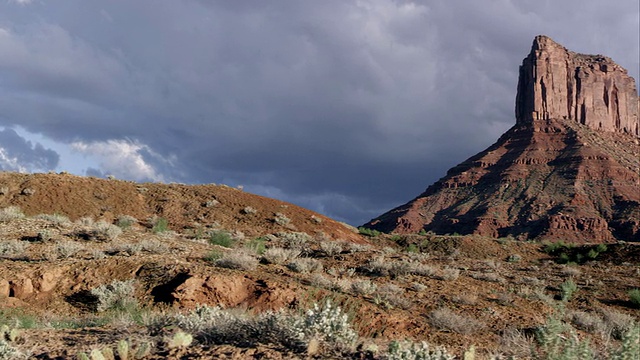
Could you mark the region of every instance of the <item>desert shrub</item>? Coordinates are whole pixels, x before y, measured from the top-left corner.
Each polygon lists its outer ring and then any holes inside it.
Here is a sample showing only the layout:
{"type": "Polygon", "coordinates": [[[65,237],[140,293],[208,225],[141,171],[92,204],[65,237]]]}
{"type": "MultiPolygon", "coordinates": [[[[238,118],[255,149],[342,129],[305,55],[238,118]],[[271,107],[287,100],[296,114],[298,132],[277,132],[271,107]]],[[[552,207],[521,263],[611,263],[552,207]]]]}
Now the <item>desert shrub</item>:
{"type": "Polygon", "coordinates": [[[277,224],[283,226],[285,226],[289,224],[291,220],[283,214],[281,213],[276,213],[273,221],[277,224]]]}
{"type": "Polygon", "coordinates": [[[91,294],[97,298],[97,306],[96,310],[100,312],[111,310],[121,311],[128,309],[137,305],[137,302],[134,296],[135,292],[135,283],[133,279],[124,281],[115,280],[109,284],[100,286],[91,290],[91,294]]]}
{"type": "Polygon", "coordinates": [[[231,237],[229,233],[222,231],[215,231],[210,234],[209,243],[213,245],[216,245],[228,248],[232,248],[235,243],[235,240],[231,237]]]}
{"type": "Polygon", "coordinates": [[[300,250],[294,249],[289,249],[279,248],[270,248],[265,251],[262,256],[265,261],[272,264],[283,265],[296,259],[300,254],[300,250]]]}
{"type": "Polygon", "coordinates": [[[350,325],[348,317],[340,308],[328,301],[322,306],[314,304],[312,308],[302,314],[284,311],[274,312],[266,312],[254,317],[244,314],[239,314],[216,307],[200,307],[188,314],[175,316],[175,325],[182,329],[194,333],[201,342],[208,343],[231,344],[246,346],[253,346],[258,343],[269,344],[279,344],[298,352],[306,350],[307,346],[312,339],[319,340],[330,347],[343,348],[351,347],[357,339],[357,335],[350,325]]]}
{"type": "Polygon", "coordinates": [[[0,210],[0,222],[4,222],[24,218],[25,216],[24,214],[19,207],[15,206],[9,206],[0,210]]]}
{"type": "Polygon", "coordinates": [[[376,230],[363,227],[359,227],[358,230],[359,234],[364,235],[370,237],[375,237],[380,235],[382,233],[376,230]]]}
{"type": "MultiPolygon", "coordinates": [[[[169,321],[174,323],[178,327],[189,332],[196,333],[201,332],[207,328],[218,322],[220,318],[227,317],[231,317],[231,314],[227,311],[222,310],[219,306],[213,307],[205,305],[201,305],[187,314],[176,314],[169,321]]],[[[164,323],[160,327],[165,327],[168,325],[164,323]]]]}
{"type": "Polygon", "coordinates": [[[51,231],[48,229],[44,229],[39,231],[38,232],[36,238],[38,242],[46,242],[52,239],[53,237],[51,231]]]}
{"type": "Polygon", "coordinates": [[[474,293],[470,292],[466,292],[454,296],[452,297],[452,301],[457,304],[470,305],[474,305],[477,303],[478,299],[478,295],[474,293]]]}
{"type": "Polygon", "coordinates": [[[34,216],[36,217],[33,218],[47,221],[55,225],[63,225],[71,223],[68,217],[61,214],[55,214],[41,214],[34,216]]]}
{"type": "Polygon", "coordinates": [[[108,252],[113,253],[125,253],[131,256],[139,254],[145,252],[151,254],[161,254],[169,252],[169,246],[159,241],[151,239],[146,239],[136,243],[130,243],[122,244],[113,248],[108,252]]]}
{"type": "Polygon", "coordinates": [[[536,330],[536,338],[538,345],[537,351],[540,358],[545,359],[571,360],[574,359],[594,359],[594,352],[587,340],[580,340],[572,327],[562,322],[556,314],[548,319],[544,325],[536,330]]]}
{"type": "Polygon", "coordinates": [[[534,347],[534,341],[533,337],[518,329],[510,327],[503,330],[499,342],[501,351],[506,353],[510,357],[497,357],[491,360],[505,360],[510,359],[514,360],[519,359],[525,359],[532,358],[537,359],[536,357],[532,357],[532,350],[534,347]]]}
{"type": "Polygon", "coordinates": [[[333,267],[327,270],[327,273],[333,276],[340,277],[351,277],[355,274],[356,270],[355,268],[349,268],[342,266],[336,266],[338,267],[333,267]]]}
{"type": "Polygon", "coordinates": [[[248,214],[246,215],[253,214],[257,214],[258,210],[250,206],[248,206],[244,208],[243,207],[242,212],[244,214],[248,214]]]}
{"type": "Polygon", "coordinates": [[[77,220],[76,221],[77,224],[84,226],[93,226],[94,224],[94,220],[92,217],[88,216],[86,217],[82,217],[77,220]]]}
{"type": "Polygon", "coordinates": [[[507,261],[511,263],[519,262],[522,260],[522,256],[518,254],[512,254],[507,257],[507,261]]]}
{"type": "Polygon", "coordinates": [[[82,245],[75,242],[70,241],[60,242],[60,243],[56,244],[55,248],[55,252],[59,258],[64,259],[72,257],[85,248],[82,245]]]}
{"type": "Polygon", "coordinates": [[[411,307],[411,302],[404,297],[403,295],[405,291],[404,289],[394,284],[385,284],[380,286],[374,296],[374,302],[386,308],[392,308],[396,307],[404,309],[407,309],[411,307]]]}
{"type": "Polygon", "coordinates": [[[628,293],[630,301],[635,307],[639,307],[640,309],[640,289],[636,288],[631,290],[628,293]]]}
{"type": "Polygon", "coordinates": [[[578,289],[577,284],[571,279],[570,279],[560,284],[561,298],[564,301],[568,301],[578,289]]]}
{"type": "Polygon", "coordinates": [[[282,242],[284,247],[291,249],[297,249],[301,251],[305,251],[308,243],[312,240],[312,237],[306,233],[302,232],[281,232],[276,235],[282,242]]]}
{"type": "Polygon", "coordinates": [[[615,360],[636,360],[639,358],[640,350],[640,325],[635,324],[621,336],[621,343],[620,347],[616,350],[612,351],[610,359],[615,360]]]}
{"type": "Polygon", "coordinates": [[[432,276],[436,271],[432,266],[418,262],[413,262],[415,263],[412,263],[411,273],[416,275],[425,276],[432,276]]]}
{"type": "Polygon", "coordinates": [[[385,276],[389,275],[390,264],[383,256],[379,256],[369,260],[363,267],[362,270],[367,273],[371,275],[380,276],[385,276]]]}
{"type": "Polygon", "coordinates": [[[22,355],[17,349],[12,346],[6,341],[4,339],[0,339],[0,360],[9,360],[16,359],[22,356],[22,355]]]}
{"type": "Polygon", "coordinates": [[[419,282],[413,282],[411,285],[411,289],[417,292],[421,292],[426,291],[429,287],[419,282]]]}
{"type": "Polygon", "coordinates": [[[138,221],[135,217],[128,215],[122,215],[117,218],[116,223],[117,226],[124,230],[129,228],[135,224],[139,222],[138,221]]]}
{"type": "Polygon", "coordinates": [[[599,310],[600,313],[607,328],[610,333],[614,338],[619,340],[636,325],[636,320],[632,316],[613,310],[604,308],[599,310]]]}
{"type": "Polygon", "coordinates": [[[330,286],[326,288],[333,291],[335,291],[345,293],[346,293],[351,289],[353,281],[351,279],[343,278],[341,279],[333,279],[330,286]]]}
{"type": "Polygon", "coordinates": [[[291,270],[295,272],[302,273],[310,273],[322,271],[323,267],[322,262],[316,259],[308,258],[299,258],[293,260],[286,265],[291,270]]]}
{"type": "Polygon", "coordinates": [[[599,333],[604,336],[607,332],[606,326],[602,318],[596,314],[587,312],[579,311],[572,311],[568,313],[569,321],[577,328],[591,333],[599,333]]]}
{"type": "Polygon", "coordinates": [[[106,222],[102,220],[93,224],[93,226],[89,228],[84,228],[79,230],[76,234],[79,237],[87,240],[102,241],[108,241],[115,240],[123,231],[117,226],[106,222]]]}
{"type": "Polygon", "coordinates": [[[405,249],[406,252],[411,253],[420,253],[420,249],[418,245],[411,243],[405,249]]]}
{"type": "Polygon", "coordinates": [[[396,260],[390,262],[388,270],[389,275],[393,277],[398,277],[407,275],[413,272],[414,267],[412,263],[408,261],[404,260],[396,260]]]}
{"type": "Polygon", "coordinates": [[[343,346],[348,347],[353,345],[357,339],[357,334],[353,329],[349,321],[348,315],[342,312],[341,307],[336,306],[328,300],[321,306],[314,304],[312,309],[307,310],[304,315],[293,322],[293,328],[299,332],[299,336],[302,340],[307,342],[311,339],[318,339],[332,345],[343,346]]]}
{"type": "Polygon", "coordinates": [[[553,254],[557,252],[566,248],[569,248],[573,247],[573,244],[566,244],[566,243],[562,241],[559,241],[555,242],[547,242],[543,243],[543,251],[548,254],[553,254]]]}
{"type": "Polygon", "coordinates": [[[350,284],[350,288],[351,292],[357,295],[370,295],[377,291],[377,285],[369,280],[355,280],[350,284]]]}
{"type": "Polygon", "coordinates": [[[520,280],[519,282],[523,284],[535,285],[539,285],[542,281],[539,279],[535,277],[533,277],[523,276],[520,280]]]}
{"type": "Polygon", "coordinates": [[[320,248],[323,253],[327,256],[333,257],[331,256],[339,255],[342,251],[343,249],[339,242],[333,241],[324,241],[320,243],[320,248]]]}
{"type": "Polygon", "coordinates": [[[566,265],[561,269],[561,273],[566,276],[572,277],[576,277],[580,275],[581,275],[581,271],[575,266],[566,266],[566,265]]]}
{"type": "Polygon", "coordinates": [[[472,334],[484,328],[484,324],[475,319],[460,315],[447,308],[441,308],[431,312],[429,316],[429,323],[433,326],[441,330],[447,330],[462,334],[472,334]]]}
{"type": "Polygon", "coordinates": [[[152,222],[152,227],[151,231],[157,234],[166,232],[169,230],[168,223],[167,219],[160,217],[155,219],[152,222]]]}
{"type": "Polygon", "coordinates": [[[386,356],[383,358],[389,360],[452,360],[456,358],[447,352],[445,348],[439,347],[433,349],[425,342],[416,343],[407,341],[400,342],[396,341],[392,341],[389,345],[386,356]]]}
{"type": "Polygon", "coordinates": [[[315,273],[311,275],[310,276],[308,280],[309,285],[314,286],[320,288],[330,289],[333,287],[333,283],[332,279],[326,276],[319,273],[315,273]]]}
{"type": "Polygon", "coordinates": [[[224,254],[219,260],[215,261],[215,265],[219,267],[232,269],[247,270],[247,271],[256,269],[258,264],[258,260],[254,257],[246,253],[242,252],[233,252],[224,254]]]}
{"type": "Polygon", "coordinates": [[[178,348],[183,348],[189,346],[192,342],[194,337],[190,334],[186,333],[182,331],[177,331],[174,335],[168,342],[167,340],[167,346],[169,349],[178,348]]]}
{"type": "Polygon", "coordinates": [[[245,239],[245,235],[244,232],[241,231],[236,229],[236,230],[231,231],[229,234],[233,240],[243,240],[245,239]]]}
{"type": "Polygon", "coordinates": [[[92,250],[90,255],[92,259],[102,259],[106,258],[106,255],[104,251],[103,250],[95,249],[96,250],[92,250]]]}
{"type": "Polygon", "coordinates": [[[588,261],[593,261],[598,257],[600,253],[606,252],[608,249],[606,244],[600,244],[595,246],[591,245],[576,246],[575,244],[566,244],[562,242],[556,243],[546,243],[544,246],[543,251],[555,257],[555,261],[562,264],[582,264],[588,261]]]}
{"type": "Polygon", "coordinates": [[[446,268],[442,269],[439,273],[435,275],[435,278],[442,280],[449,281],[453,281],[458,279],[460,275],[460,270],[455,268],[445,267],[446,268]]]}
{"type": "Polygon", "coordinates": [[[258,237],[260,238],[255,238],[250,240],[244,244],[244,248],[249,250],[253,252],[258,255],[262,255],[265,253],[266,249],[266,239],[262,237],[258,237]]]}
{"type": "Polygon", "coordinates": [[[21,241],[15,240],[2,240],[0,243],[0,258],[16,258],[25,256],[26,250],[31,244],[21,241]]]}
{"type": "Polygon", "coordinates": [[[214,207],[220,204],[221,203],[217,200],[213,199],[207,201],[202,204],[204,207],[209,208],[214,207]]]}
{"type": "Polygon", "coordinates": [[[215,264],[215,262],[219,260],[224,256],[224,252],[218,249],[213,249],[207,253],[204,257],[204,260],[208,261],[215,264]]]}
{"type": "Polygon", "coordinates": [[[504,283],[506,280],[497,274],[495,273],[473,273],[469,275],[474,279],[478,280],[492,282],[500,283],[504,283]]]}
{"type": "Polygon", "coordinates": [[[350,253],[365,252],[370,250],[371,248],[371,246],[366,244],[348,243],[347,251],[350,253]]]}

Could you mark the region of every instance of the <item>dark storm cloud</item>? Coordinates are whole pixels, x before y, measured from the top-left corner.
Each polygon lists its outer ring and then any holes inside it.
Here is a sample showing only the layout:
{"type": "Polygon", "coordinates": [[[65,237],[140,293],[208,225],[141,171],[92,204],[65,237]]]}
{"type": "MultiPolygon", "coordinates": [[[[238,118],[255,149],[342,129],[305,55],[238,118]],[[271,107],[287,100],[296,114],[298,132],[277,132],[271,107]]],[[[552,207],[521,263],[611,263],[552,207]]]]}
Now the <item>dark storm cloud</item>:
{"type": "Polygon", "coordinates": [[[299,1],[68,1],[43,1],[0,3],[0,125],[19,125],[100,158],[92,173],[116,173],[117,177],[190,182],[219,182],[244,185],[246,190],[287,200],[357,224],[414,197],[449,168],[495,141],[514,121],[513,111],[518,68],[536,34],[546,34],[574,51],[607,54],[638,77],[638,1],[622,0],[609,5],[599,1],[450,0],[428,1],[355,0],[299,1]]]}
{"type": "Polygon", "coordinates": [[[59,159],[59,155],[53,150],[44,148],[39,142],[34,144],[30,141],[26,140],[12,129],[2,129],[0,132],[0,170],[9,171],[27,172],[44,171],[52,170],[57,166],[59,159]]]}

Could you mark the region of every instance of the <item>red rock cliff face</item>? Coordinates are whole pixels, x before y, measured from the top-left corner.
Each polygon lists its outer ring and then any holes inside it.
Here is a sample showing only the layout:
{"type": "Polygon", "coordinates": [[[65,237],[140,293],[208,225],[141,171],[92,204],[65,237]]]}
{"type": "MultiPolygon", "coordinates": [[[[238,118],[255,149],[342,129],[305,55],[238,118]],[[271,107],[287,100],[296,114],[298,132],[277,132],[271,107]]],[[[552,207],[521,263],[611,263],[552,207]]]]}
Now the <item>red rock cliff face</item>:
{"type": "Polygon", "coordinates": [[[609,58],[601,55],[588,55],[572,52],[545,36],[537,36],[534,41],[531,52],[521,65],[516,104],[516,117],[518,122],[545,119],[568,119],[575,120],[593,129],[634,134],[639,135],[639,116],[638,111],[639,101],[634,79],[628,75],[626,70],[615,63],[609,58]]]}
{"type": "Polygon", "coordinates": [[[626,75],[626,71],[606,57],[574,54],[543,35],[535,38],[532,52],[521,65],[516,108],[517,122],[494,145],[449,170],[447,174],[413,200],[372,220],[363,226],[386,232],[414,233],[424,229],[439,234],[476,234],[493,237],[512,236],[523,239],[536,238],[577,242],[606,242],[615,240],[640,241],[640,140],[638,136],[638,100],[634,80],[626,75]]]}

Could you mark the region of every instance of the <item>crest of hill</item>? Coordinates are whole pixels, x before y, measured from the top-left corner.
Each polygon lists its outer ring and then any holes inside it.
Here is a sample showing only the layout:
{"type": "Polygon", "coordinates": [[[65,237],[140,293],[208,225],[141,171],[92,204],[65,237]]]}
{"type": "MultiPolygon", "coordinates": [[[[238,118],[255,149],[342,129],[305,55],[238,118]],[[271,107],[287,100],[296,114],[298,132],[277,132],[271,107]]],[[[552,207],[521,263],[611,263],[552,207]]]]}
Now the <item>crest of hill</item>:
{"type": "Polygon", "coordinates": [[[522,62],[516,100],[516,124],[492,146],[451,169],[446,175],[413,200],[370,221],[364,226],[386,232],[410,233],[424,230],[442,234],[450,233],[475,234],[496,237],[540,238],[578,242],[640,241],[640,146],[638,140],[638,97],[634,81],[623,68],[604,56],[579,54],[569,51],[546,36],[538,36],[534,40],[531,52],[522,62]]]}
{"type": "Polygon", "coordinates": [[[112,221],[121,215],[130,215],[142,221],[156,217],[166,218],[171,229],[202,228],[216,228],[241,231],[248,236],[257,236],[286,231],[306,232],[311,235],[323,233],[332,238],[356,242],[364,242],[349,226],[304,208],[274,199],[248,193],[228,186],[211,184],[199,185],[144,183],[83,177],[66,174],[27,174],[0,172],[0,208],[17,205],[28,215],[61,213],[73,220],[86,216],[112,221]]]}

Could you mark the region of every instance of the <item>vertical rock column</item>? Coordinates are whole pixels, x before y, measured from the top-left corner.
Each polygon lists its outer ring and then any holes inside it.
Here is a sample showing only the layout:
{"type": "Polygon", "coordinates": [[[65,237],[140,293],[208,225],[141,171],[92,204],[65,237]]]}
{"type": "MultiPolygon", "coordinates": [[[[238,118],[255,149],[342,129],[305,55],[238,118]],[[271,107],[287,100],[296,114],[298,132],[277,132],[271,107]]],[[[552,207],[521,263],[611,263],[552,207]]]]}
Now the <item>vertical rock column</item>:
{"type": "Polygon", "coordinates": [[[638,113],[639,101],[634,79],[629,76],[626,70],[605,56],[580,54],[569,51],[546,36],[537,36],[534,40],[531,52],[524,60],[520,68],[520,74],[516,99],[516,117],[518,122],[549,119],[572,119],[597,130],[629,133],[639,136],[638,113]]]}

